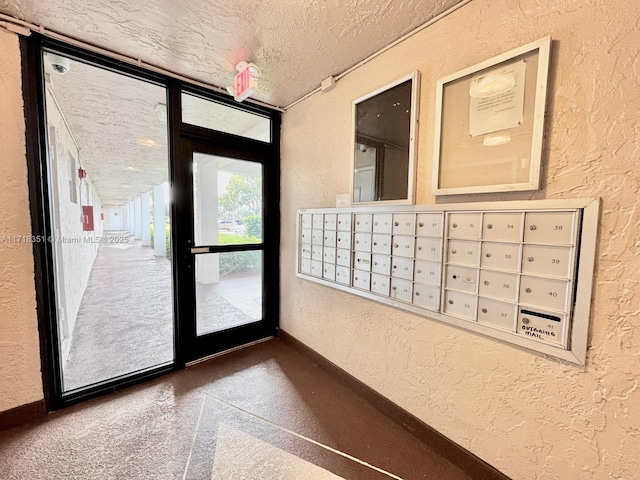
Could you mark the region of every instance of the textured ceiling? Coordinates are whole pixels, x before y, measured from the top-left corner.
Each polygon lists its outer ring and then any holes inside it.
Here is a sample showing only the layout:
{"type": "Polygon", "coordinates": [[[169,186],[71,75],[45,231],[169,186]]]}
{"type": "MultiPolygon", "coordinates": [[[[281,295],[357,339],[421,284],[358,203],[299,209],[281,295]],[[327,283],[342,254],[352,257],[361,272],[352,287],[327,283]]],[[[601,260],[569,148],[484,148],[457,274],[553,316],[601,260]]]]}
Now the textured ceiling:
{"type": "Polygon", "coordinates": [[[276,106],[287,106],[317,87],[324,78],[344,71],[358,62],[456,4],[461,0],[264,0],[260,2],[242,0],[0,0],[0,12],[86,42],[126,55],[179,74],[222,87],[232,84],[236,65],[241,60],[253,61],[262,71],[257,99],[276,106]]]}

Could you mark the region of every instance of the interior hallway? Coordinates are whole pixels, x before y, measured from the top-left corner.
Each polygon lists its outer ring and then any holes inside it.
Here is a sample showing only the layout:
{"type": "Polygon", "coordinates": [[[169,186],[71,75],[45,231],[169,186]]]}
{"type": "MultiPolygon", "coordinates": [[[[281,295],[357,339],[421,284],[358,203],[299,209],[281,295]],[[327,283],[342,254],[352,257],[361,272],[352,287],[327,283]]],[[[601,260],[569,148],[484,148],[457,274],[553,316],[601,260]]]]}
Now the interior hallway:
{"type": "Polygon", "coordinates": [[[250,479],[317,480],[343,478],[352,480],[388,478],[454,480],[471,478],[438,455],[351,391],[280,340],[274,339],[203,363],[126,390],[74,406],[24,427],[4,432],[0,440],[0,478],[6,480],[71,479],[250,479]]]}

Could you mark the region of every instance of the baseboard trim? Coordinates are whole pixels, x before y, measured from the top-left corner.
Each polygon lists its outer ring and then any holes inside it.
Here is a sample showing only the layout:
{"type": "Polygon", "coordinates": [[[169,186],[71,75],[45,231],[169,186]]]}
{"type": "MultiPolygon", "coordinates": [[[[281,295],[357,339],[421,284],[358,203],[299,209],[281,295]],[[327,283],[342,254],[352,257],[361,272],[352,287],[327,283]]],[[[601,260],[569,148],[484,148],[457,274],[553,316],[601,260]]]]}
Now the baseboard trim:
{"type": "Polygon", "coordinates": [[[0,431],[6,430],[23,425],[37,419],[44,418],[47,413],[45,402],[44,399],[4,411],[0,413],[0,431]]]}
{"type": "Polygon", "coordinates": [[[308,358],[320,368],[328,373],[355,392],[373,406],[427,445],[438,454],[448,460],[474,479],[493,480],[510,480],[508,477],[481,459],[443,435],[410,413],[400,407],[330,361],[288,333],[280,329],[279,338],[298,352],[308,358]]]}

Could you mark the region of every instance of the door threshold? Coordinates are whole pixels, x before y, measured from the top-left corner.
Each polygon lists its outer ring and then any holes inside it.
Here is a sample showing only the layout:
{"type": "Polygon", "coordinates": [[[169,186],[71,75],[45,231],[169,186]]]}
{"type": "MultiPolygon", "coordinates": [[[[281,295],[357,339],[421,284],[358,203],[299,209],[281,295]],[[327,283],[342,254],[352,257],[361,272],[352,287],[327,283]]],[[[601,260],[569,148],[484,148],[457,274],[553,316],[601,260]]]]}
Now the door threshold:
{"type": "Polygon", "coordinates": [[[218,357],[229,353],[249,347],[262,343],[269,341],[276,338],[275,336],[270,336],[238,346],[216,353],[185,363],[185,367],[190,367],[195,365],[218,357]]]}

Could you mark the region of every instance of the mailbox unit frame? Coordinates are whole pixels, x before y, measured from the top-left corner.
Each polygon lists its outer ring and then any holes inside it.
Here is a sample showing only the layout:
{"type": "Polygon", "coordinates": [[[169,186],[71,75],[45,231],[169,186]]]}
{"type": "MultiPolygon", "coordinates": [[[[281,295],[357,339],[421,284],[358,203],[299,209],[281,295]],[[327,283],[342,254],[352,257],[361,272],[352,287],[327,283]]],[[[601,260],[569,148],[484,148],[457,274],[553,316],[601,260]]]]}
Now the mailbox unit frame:
{"type": "MultiPolygon", "coordinates": [[[[591,309],[591,300],[600,208],[600,199],[588,199],[535,200],[424,205],[406,205],[354,206],[346,208],[304,209],[297,210],[296,225],[296,250],[295,275],[301,278],[410,312],[434,320],[573,363],[585,366],[591,309]],[[574,226],[575,232],[571,255],[572,263],[568,278],[568,298],[562,340],[558,345],[533,339],[521,334],[478,323],[478,304],[483,297],[476,291],[475,321],[444,312],[444,299],[448,291],[459,294],[460,290],[446,290],[447,257],[449,218],[451,213],[517,213],[522,215],[524,228],[525,213],[554,212],[575,211],[574,226]],[[350,232],[351,244],[349,250],[351,257],[349,268],[353,278],[355,253],[366,253],[370,259],[374,254],[368,245],[368,252],[359,252],[355,247],[355,233],[363,233],[356,223],[356,217],[372,220],[376,214],[400,214],[442,213],[440,252],[440,302],[438,311],[416,306],[409,302],[395,300],[391,291],[389,296],[354,286],[352,277],[347,284],[301,272],[302,243],[300,237],[303,214],[336,214],[351,219],[350,230],[342,229],[342,234],[350,232]]],[[[363,287],[368,282],[372,289],[371,280],[376,274],[375,270],[355,270],[362,272],[367,281],[358,280],[363,287]]],[[[515,329],[519,323],[518,316],[521,302],[516,302],[515,329]]],[[[478,245],[495,242],[490,239],[482,239],[482,225],[478,245]]],[[[389,277],[392,285],[403,279],[390,273],[389,277]]],[[[371,237],[374,233],[373,224],[369,226],[371,237]]],[[[519,271],[518,278],[528,275],[519,271]]],[[[414,255],[412,261],[422,261],[414,255]]],[[[478,264],[478,279],[482,269],[478,264]]],[[[522,241],[522,251],[527,243],[522,241]]]]}

